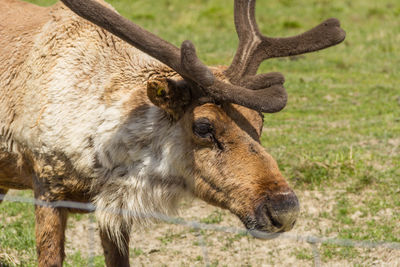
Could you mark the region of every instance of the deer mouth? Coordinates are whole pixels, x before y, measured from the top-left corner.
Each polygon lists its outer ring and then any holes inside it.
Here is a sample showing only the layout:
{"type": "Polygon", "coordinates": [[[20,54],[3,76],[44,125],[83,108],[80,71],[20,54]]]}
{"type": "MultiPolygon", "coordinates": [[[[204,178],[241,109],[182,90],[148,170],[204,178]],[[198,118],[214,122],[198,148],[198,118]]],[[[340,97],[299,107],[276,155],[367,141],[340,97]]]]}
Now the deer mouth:
{"type": "Polygon", "coordinates": [[[242,221],[251,234],[256,238],[269,239],[277,237],[281,233],[289,231],[294,227],[300,210],[299,206],[299,202],[294,192],[290,190],[290,191],[265,196],[256,206],[252,215],[246,216],[242,219],[242,221]]]}

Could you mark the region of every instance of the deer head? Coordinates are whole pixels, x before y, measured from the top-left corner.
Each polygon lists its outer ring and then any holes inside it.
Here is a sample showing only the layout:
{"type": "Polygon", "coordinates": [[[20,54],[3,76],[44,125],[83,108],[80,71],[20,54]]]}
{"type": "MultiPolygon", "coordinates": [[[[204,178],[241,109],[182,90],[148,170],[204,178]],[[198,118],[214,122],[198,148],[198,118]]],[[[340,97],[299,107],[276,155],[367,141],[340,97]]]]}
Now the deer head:
{"type": "Polygon", "coordinates": [[[255,20],[255,0],[234,0],[235,25],[239,40],[239,46],[231,65],[226,68],[208,68],[197,57],[194,45],[189,41],[184,41],[179,48],[145,30],[96,1],[61,0],[71,9],[80,16],[105,29],[168,66],[180,75],[178,79],[161,79],[148,81],[147,94],[152,103],[166,112],[173,123],[186,131],[185,137],[182,141],[191,160],[190,170],[187,174],[193,176],[193,185],[191,189],[196,196],[210,203],[230,210],[240,218],[248,229],[255,229],[270,232],[288,231],[292,228],[299,212],[299,204],[296,196],[282,176],[274,159],[266,152],[259,142],[263,122],[261,112],[270,113],[279,111],[285,107],[287,100],[287,95],[283,85],[284,79],[281,73],[256,74],[260,63],[269,58],[289,56],[320,50],[339,43],[345,39],[345,33],[336,19],[329,19],[312,29],[300,35],[287,38],[270,38],[261,34],[255,20]]]}

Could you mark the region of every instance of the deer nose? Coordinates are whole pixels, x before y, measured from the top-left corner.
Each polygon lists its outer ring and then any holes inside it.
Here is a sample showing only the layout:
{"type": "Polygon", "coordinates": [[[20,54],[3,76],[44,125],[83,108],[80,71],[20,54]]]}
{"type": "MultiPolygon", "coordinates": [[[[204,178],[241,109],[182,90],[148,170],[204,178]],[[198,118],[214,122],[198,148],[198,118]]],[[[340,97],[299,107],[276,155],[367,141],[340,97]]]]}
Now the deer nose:
{"type": "Polygon", "coordinates": [[[292,229],[295,223],[299,213],[299,202],[297,197],[292,190],[287,190],[289,191],[280,192],[267,195],[259,205],[256,211],[256,219],[261,230],[266,230],[270,232],[283,232],[288,231],[292,229]]]}

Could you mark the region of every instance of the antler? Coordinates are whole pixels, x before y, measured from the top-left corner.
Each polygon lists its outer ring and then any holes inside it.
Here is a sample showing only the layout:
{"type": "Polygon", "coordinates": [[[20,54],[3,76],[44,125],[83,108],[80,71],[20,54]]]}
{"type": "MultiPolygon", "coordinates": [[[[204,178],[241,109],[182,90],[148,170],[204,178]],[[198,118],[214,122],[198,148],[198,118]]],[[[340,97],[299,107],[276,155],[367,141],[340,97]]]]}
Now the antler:
{"type": "Polygon", "coordinates": [[[185,79],[197,95],[208,94],[217,101],[230,102],[268,113],[281,110],[286,104],[287,97],[286,92],[282,85],[284,81],[283,76],[278,73],[261,74],[255,75],[259,65],[264,59],[275,56],[284,56],[313,51],[335,44],[344,39],[344,31],[341,38],[333,36],[332,41],[324,41],[324,37],[317,36],[324,32],[319,28],[322,24],[314,29],[298,37],[275,39],[265,37],[260,34],[254,17],[255,0],[235,0],[235,22],[240,41],[238,50],[232,63],[225,73],[233,84],[226,83],[216,79],[210,69],[201,62],[197,57],[194,45],[189,41],[184,41],[180,49],[170,43],[147,31],[97,2],[92,0],[60,0],[80,16],[105,29],[170,67],[185,79]]]}
{"type": "Polygon", "coordinates": [[[345,37],[345,33],[340,27],[340,22],[336,19],[332,18],[325,21],[314,28],[302,34],[293,37],[283,38],[273,38],[267,37],[261,34],[255,19],[255,0],[235,0],[234,14],[236,30],[239,38],[239,45],[233,61],[229,68],[224,73],[229,77],[231,82],[239,83],[244,77],[246,81],[250,76],[255,75],[261,62],[269,58],[290,56],[320,50],[337,44],[343,41],[345,37]]]}

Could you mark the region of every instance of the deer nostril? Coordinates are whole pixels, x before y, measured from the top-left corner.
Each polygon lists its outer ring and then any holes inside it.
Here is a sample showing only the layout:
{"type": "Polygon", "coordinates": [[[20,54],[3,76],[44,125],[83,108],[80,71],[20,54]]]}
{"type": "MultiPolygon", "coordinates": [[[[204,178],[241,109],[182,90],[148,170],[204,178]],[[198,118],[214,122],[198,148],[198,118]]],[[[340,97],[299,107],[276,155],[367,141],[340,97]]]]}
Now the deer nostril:
{"type": "Polygon", "coordinates": [[[267,207],[265,207],[266,214],[269,219],[271,222],[271,224],[277,228],[281,228],[283,226],[280,222],[275,219],[275,216],[272,215],[270,209],[267,207]]]}

